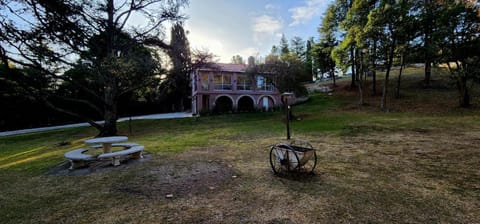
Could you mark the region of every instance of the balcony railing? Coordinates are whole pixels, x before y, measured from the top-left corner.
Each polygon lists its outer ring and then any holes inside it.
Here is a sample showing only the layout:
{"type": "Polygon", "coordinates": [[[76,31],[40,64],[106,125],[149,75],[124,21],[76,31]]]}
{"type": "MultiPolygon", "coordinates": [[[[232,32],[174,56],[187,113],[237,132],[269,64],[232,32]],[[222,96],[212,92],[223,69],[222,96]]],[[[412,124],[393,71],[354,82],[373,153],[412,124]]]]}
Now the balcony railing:
{"type": "Polygon", "coordinates": [[[217,90],[232,90],[232,85],[230,84],[214,84],[214,89],[217,90]]]}
{"type": "Polygon", "coordinates": [[[272,84],[268,84],[268,85],[259,86],[257,89],[260,91],[264,91],[273,92],[274,90],[274,86],[272,84]]]}
{"type": "Polygon", "coordinates": [[[237,90],[241,90],[245,91],[246,90],[252,90],[252,86],[250,85],[237,85],[237,90]]]}

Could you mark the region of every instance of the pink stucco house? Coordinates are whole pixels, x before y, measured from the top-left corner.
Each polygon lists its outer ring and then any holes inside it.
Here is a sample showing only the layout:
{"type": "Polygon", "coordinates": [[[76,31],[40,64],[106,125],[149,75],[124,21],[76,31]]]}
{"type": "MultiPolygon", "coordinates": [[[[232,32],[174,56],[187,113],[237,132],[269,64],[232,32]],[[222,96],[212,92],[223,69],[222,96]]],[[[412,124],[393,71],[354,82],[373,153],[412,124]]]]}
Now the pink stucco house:
{"type": "Polygon", "coordinates": [[[208,111],[215,112],[237,112],[259,110],[270,110],[282,105],[279,90],[275,88],[276,76],[272,74],[264,74],[247,72],[247,65],[241,64],[230,64],[218,63],[213,66],[194,70],[191,74],[192,85],[192,113],[197,114],[208,111]]]}

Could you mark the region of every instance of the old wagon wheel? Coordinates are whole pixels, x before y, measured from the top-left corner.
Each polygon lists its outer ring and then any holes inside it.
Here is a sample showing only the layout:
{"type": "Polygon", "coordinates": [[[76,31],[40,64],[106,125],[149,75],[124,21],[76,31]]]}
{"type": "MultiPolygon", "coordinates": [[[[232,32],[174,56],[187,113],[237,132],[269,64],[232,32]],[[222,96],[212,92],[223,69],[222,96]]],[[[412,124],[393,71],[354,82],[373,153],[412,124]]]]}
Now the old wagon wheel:
{"type": "Polygon", "coordinates": [[[284,171],[288,172],[297,169],[299,164],[300,164],[299,158],[295,151],[289,145],[285,144],[279,144],[272,146],[270,152],[270,164],[275,174],[278,174],[283,172],[284,171]]]}
{"type": "Polygon", "coordinates": [[[301,162],[303,165],[299,167],[300,170],[304,172],[313,173],[317,163],[317,156],[315,150],[309,150],[311,151],[307,151],[304,156],[301,160],[301,162]]]}
{"type": "Polygon", "coordinates": [[[301,140],[293,140],[290,144],[297,152],[299,160],[299,166],[297,167],[298,171],[305,172],[313,173],[317,163],[317,157],[316,152],[313,148],[313,147],[309,142],[301,140]]]}

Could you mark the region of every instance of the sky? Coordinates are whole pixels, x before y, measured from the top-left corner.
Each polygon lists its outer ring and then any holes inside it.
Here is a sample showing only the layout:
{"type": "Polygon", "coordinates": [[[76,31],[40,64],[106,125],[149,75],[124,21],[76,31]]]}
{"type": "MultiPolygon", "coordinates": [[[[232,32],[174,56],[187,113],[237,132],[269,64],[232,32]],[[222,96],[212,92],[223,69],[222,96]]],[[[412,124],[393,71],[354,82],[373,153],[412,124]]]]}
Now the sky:
{"type": "MultiPolygon", "coordinates": [[[[191,47],[195,49],[206,50],[218,56],[219,62],[229,63],[234,55],[240,55],[246,61],[249,56],[264,57],[269,53],[273,45],[277,45],[283,33],[288,40],[298,36],[305,40],[311,37],[318,39],[318,34],[317,30],[327,6],[334,0],[190,0],[190,4],[183,9],[183,13],[187,16],[184,29],[188,31],[188,37],[191,47]]],[[[133,15],[130,22],[133,27],[146,25],[143,17],[137,17],[133,15]]],[[[166,34],[169,39],[169,28],[167,24],[166,34]]],[[[12,18],[20,23],[24,23],[16,18],[12,18]]]]}
{"type": "Polygon", "coordinates": [[[318,38],[317,28],[321,22],[321,18],[332,0],[191,0],[189,5],[184,11],[188,18],[185,23],[185,28],[188,32],[188,38],[192,48],[201,49],[208,49],[208,51],[218,56],[219,62],[229,63],[234,55],[241,55],[245,60],[250,56],[259,57],[263,57],[270,52],[272,45],[278,44],[283,33],[289,41],[293,36],[298,36],[305,40],[311,37],[318,38]]]}

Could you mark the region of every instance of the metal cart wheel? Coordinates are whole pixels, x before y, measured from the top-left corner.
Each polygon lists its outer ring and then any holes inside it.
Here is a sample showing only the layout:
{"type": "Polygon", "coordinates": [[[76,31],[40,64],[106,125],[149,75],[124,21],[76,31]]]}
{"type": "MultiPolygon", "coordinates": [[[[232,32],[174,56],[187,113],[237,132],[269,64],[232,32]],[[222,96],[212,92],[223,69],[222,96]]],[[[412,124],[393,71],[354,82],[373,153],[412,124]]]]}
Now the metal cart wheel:
{"type": "Polygon", "coordinates": [[[297,169],[300,162],[299,158],[296,152],[289,145],[283,144],[278,144],[273,146],[272,145],[270,152],[270,164],[274,173],[279,174],[285,172],[289,172],[294,170],[297,169]]]}
{"type": "Polygon", "coordinates": [[[311,153],[313,153],[307,161],[305,161],[303,166],[299,167],[299,169],[303,172],[314,173],[314,170],[316,166],[317,162],[317,156],[315,150],[312,150],[311,153]]]}

